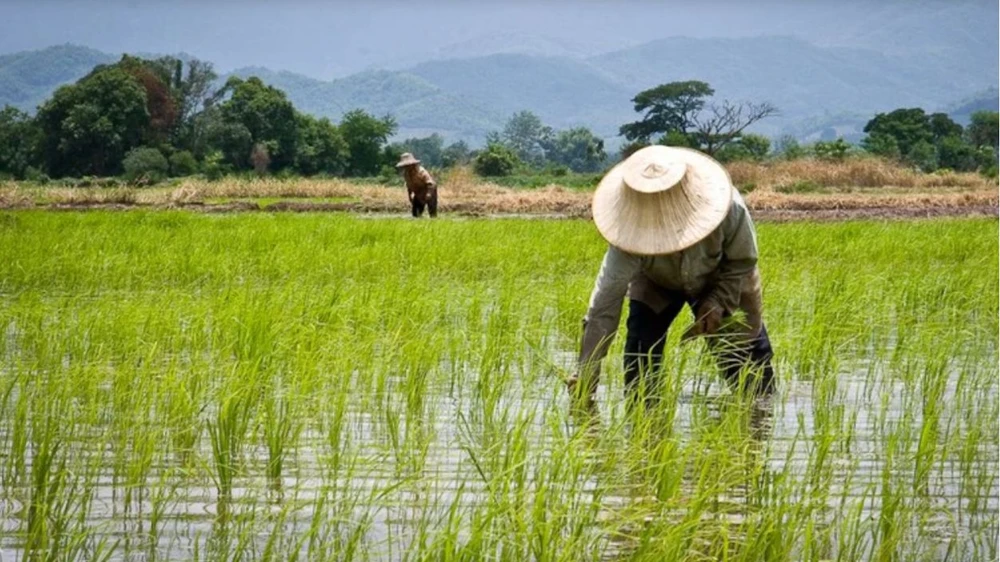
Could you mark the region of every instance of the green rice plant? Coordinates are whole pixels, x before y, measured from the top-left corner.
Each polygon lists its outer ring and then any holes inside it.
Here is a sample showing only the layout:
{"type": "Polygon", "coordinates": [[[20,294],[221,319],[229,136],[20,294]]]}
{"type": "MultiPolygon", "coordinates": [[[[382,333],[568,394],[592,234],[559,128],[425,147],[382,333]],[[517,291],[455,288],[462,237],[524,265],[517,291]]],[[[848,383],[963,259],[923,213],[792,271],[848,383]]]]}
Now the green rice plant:
{"type": "Polygon", "coordinates": [[[999,427],[997,222],[989,218],[880,222],[758,224],[766,319],[776,353],[778,392],[761,403],[725,386],[705,345],[678,341],[691,316],[685,309],[668,335],[654,400],[628,408],[622,382],[623,326],[605,362],[595,410],[578,417],[558,375],[573,372],[586,303],[605,246],[589,222],[514,219],[413,221],[326,214],[64,213],[0,212],[0,517],[18,527],[0,545],[26,559],[159,558],[163,559],[650,560],[967,560],[996,558],[999,427]]]}
{"type": "Polygon", "coordinates": [[[206,426],[210,438],[214,471],[213,478],[218,496],[219,515],[224,521],[228,516],[228,509],[232,499],[233,482],[239,472],[252,414],[249,398],[242,392],[237,394],[223,397],[214,420],[207,420],[206,426]]]}

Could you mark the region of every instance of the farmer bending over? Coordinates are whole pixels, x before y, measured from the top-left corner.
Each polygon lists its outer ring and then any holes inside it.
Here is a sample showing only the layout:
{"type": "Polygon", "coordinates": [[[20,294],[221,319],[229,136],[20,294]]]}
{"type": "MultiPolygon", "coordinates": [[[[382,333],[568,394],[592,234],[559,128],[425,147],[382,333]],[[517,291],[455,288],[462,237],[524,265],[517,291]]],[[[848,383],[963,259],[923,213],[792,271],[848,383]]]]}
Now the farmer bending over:
{"type": "Polygon", "coordinates": [[[427,170],[420,165],[420,160],[416,159],[411,153],[402,153],[400,161],[396,164],[396,168],[401,170],[406,184],[408,197],[412,207],[412,216],[417,217],[421,216],[426,205],[430,217],[437,217],[437,187],[434,180],[427,170]]]}
{"type": "Polygon", "coordinates": [[[659,388],[658,373],[667,329],[685,304],[692,308],[696,321],[683,338],[704,336],[727,380],[735,386],[742,382],[759,393],[772,390],[772,349],[762,318],[761,280],[756,265],[758,256],[755,232],[747,207],[732,185],[725,169],[711,157],[690,149],[652,146],[639,150],[604,176],[595,193],[592,206],[594,223],[609,245],[597,277],[586,317],[577,373],[568,382],[571,393],[591,404],[599,380],[600,364],[618,327],[624,296],[630,297],[624,360],[626,395],[631,405],[644,387],[648,405],[655,401],[659,388]]]}

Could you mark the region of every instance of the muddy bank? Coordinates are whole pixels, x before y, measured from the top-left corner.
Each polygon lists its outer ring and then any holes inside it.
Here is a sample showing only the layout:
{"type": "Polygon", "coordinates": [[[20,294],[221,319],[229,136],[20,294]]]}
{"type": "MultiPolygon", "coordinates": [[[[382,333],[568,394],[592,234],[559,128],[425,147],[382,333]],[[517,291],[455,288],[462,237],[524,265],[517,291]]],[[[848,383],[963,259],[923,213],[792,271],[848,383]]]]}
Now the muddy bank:
{"type": "MultiPolygon", "coordinates": [[[[185,210],[208,213],[265,212],[333,212],[408,218],[410,210],[404,205],[386,201],[342,202],[313,202],[288,200],[262,205],[253,201],[237,201],[222,203],[174,203],[164,204],[88,202],[6,205],[1,209],[44,209],[58,211],[84,211],[89,210],[122,211],[143,209],[164,210],[185,210]]],[[[912,219],[950,217],[996,217],[1000,214],[995,203],[971,202],[967,204],[932,204],[928,203],[868,206],[829,206],[806,202],[806,204],[780,207],[750,205],[755,218],[760,221],[776,222],[797,221],[831,221],[865,219],[912,219]]],[[[525,217],[575,219],[590,219],[590,208],[588,203],[567,201],[561,204],[548,204],[536,210],[503,211],[486,202],[463,202],[442,206],[440,214],[468,217],[525,217]]]]}

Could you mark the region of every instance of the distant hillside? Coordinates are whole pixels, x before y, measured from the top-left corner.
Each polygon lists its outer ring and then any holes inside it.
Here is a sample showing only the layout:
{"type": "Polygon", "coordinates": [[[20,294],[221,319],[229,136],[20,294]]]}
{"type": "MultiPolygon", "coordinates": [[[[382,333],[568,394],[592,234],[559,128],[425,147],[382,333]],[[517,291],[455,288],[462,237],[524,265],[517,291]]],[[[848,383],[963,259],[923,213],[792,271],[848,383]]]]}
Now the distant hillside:
{"type": "Polygon", "coordinates": [[[969,122],[972,113],[983,110],[994,111],[1000,111],[1000,92],[997,87],[992,87],[976,94],[973,96],[952,104],[944,109],[952,118],[961,123],[965,124],[969,122]]]}
{"type": "Polygon", "coordinates": [[[62,45],[35,51],[23,52],[0,56],[0,105],[9,104],[25,111],[33,112],[58,86],[75,81],[86,74],[95,66],[116,61],[119,57],[92,49],[70,45],[62,45]]]}
{"type": "Polygon", "coordinates": [[[405,136],[443,132],[448,138],[482,140],[488,132],[501,126],[506,115],[480,106],[471,101],[452,94],[420,77],[404,72],[380,71],[368,71],[330,82],[326,82],[287,72],[276,72],[262,68],[244,68],[232,73],[242,77],[257,76],[265,82],[285,91],[295,106],[306,113],[338,120],[347,111],[358,108],[377,115],[392,114],[400,125],[399,135],[405,136]]]}
{"type": "MultiPolygon", "coordinates": [[[[390,113],[398,119],[400,137],[441,133],[448,139],[481,143],[488,132],[498,130],[513,112],[528,108],[557,129],[585,125],[615,144],[619,125],[637,118],[629,101],[638,91],[667,81],[695,79],[710,82],[721,99],[771,101],[781,113],[760,123],[755,131],[774,136],[788,133],[806,141],[841,136],[854,140],[860,138],[862,126],[877,112],[903,107],[922,107],[930,111],[945,110],[964,119],[977,108],[997,108],[998,65],[982,52],[965,52],[959,65],[952,50],[935,48],[923,54],[887,55],[872,50],[820,47],[794,37],[771,37],[736,39],[664,39],[584,59],[516,54],[504,54],[428,61],[400,70],[370,70],[329,82],[260,67],[243,68],[232,73],[243,77],[255,75],[285,91],[296,106],[305,112],[337,120],[347,111],[357,107],[378,115],[390,113]]],[[[98,64],[112,62],[119,57],[82,47],[62,46],[0,57],[0,105],[8,103],[31,111],[59,85],[76,80],[98,64]]]]}
{"type": "Polygon", "coordinates": [[[998,68],[984,68],[978,73],[957,73],[947,64],[937,64],[933,57],[890,57],[871,51],[816,47],[802,40],[789,37],[762,37],[747,39],[705,39],[671,38],[588,59],[595,66],[615,75],[633,91],[676,80],[698,79],[710,83],[720,97],[748,100],[768,100],[779,108],[782,116],[761,124],[772,134],[799,121],[820,115],[853,112],[866,114],[906,106],[937,107],[949,102],[964,92],[978,91],[998,80],[998,68]]]}
{"type": "Polygon", "coordinates": [[[631,113],[631,98],[635,92],[619,84],[611,73],[606,73],[588,64],[565,58],[507,54],[474,58],[433,61],[413,67],[408,72],[421,77],[445,90],[456,94],[479,105],[491,107],[505,116],[523,109],[529,109],[538,114],[544,122],[558,128],[577,126],[588,126],[603,135],[615,135],[623,117],[631,113]]]}

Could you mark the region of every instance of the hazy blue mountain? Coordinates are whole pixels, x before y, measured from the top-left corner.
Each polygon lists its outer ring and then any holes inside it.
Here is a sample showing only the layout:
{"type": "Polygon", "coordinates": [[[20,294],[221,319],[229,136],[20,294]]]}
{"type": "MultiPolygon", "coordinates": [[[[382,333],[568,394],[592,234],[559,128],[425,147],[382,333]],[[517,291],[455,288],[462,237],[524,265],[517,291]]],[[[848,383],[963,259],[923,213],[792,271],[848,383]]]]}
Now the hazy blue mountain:
{"type": "Polygon", "coordinates": [[[506,54],[474,58],[431,61],[411,68],[407,71],[476,104],[493,108],[506,116],[523,109],[529,109],[537,114],[548,124],[557,128],[586,125],[602,135],[616,135],[622,117],[631,111],[630,99],[635,93],[618,82],[614,76],[588,64],[567,58],[506,54]]]}
{"type": "Polygon", "coordinates": [[[952,118],[966,125],[970,120],[971,113],[984,110],[991,111],[1000,111],[1000,92],[997,87],[992,87],[969,97],[961,100],[949,105],[944,109],[952,118]]]}
{"type": "MultiPolygon", "coordinates": [[[[965,118],[973,109],[996,107],[998,71],[994,56],[974,45],[990,44],[991,39],[971,39],[960,63],[954,50],[929,42],[926,53],[884,54],[879,51],[816,45],[794,37],[767,37],[722,39],[674,38],[658,40],[590,57],[503,54],[433,60],[394,70],[369,70],[331,81],[260,67],[246,67],[232,73],[241,76],[255,75],[283,90],[300,110],[337,120],[349,109],[360,108],[378,115],[391,113],[398,119],[401,137],[441,132],[450,140],[461,138],[478,144],[517,110],[530,109],[555,128],[583,125],[613,141],[620,124],[637,119],[629,101],[638,91],[667,81],[697,79],[711,83],[720,98],[772,102],[782,113],[761,123],[755,130],[773,136],[786,133],[808,140],[841,136],[856,140],[873,113],[904,107],[923,107],[929,111],[945,110],[965,118]]],[[[67,45],[0,57],[0,105],[9,103],[30,111],[59,85],[76,80],[98,64],[112,62],[120,57],[81,47],[67,45]]],[[[525,46],[528,51],[544,49],[545,40],[525,46]]],[[[498,42],[510,39],[501,33],[498,42]]]]}
{"type": "Polygon", "coordinates": [[[866,113],[906,106],[938,107],[967,92],[978,91],[997,81],[998,68],[983,68],[977,73],[960,72],[930,56],[890,57],[874,51],[838,48],[820,48],[793,37],[763,37],[748,39],[704,39],[670,38],[591,58],[591,64],[617,76],[624,86],[636,91],[669,81],[696,79],[708,82],[715,88],[718,97],[742,100],[768,100],[781,110],[781,118],[769,120],[769,128],[786,126],[796,121],[827,113],[857,112],[866,113]]]}
{"type": "Polygon", "coordinates": [[[288,72],[276,72],[262,68],[243,68],[232,73],[242,77],[255,76],[285,92],[296,107],[305,112],[337,121],[347,111],[359,108],[376,115],[392,114],[400,125],[399,136],[425,135],[434,132],[444,133],[448,138],[482,140],[488,132],[502,126],[504,114],[478,105],[413,74],[381,70],[362,72],[343,79],[327,82],[288,72]]]}
{"type": "Polygon", "coordinates": [[[31,112],[50,95],[58,86],[75,81],[86,74],[95,66],[112,62],[119,57],[92,49],[70,45],[60,45],[37,51],[22,52],[0,56],[0,106],[9,104],[23,110],[31,112]]]}

